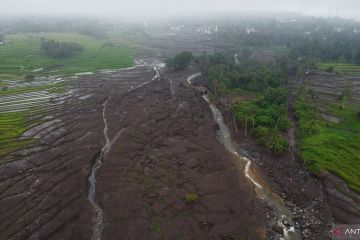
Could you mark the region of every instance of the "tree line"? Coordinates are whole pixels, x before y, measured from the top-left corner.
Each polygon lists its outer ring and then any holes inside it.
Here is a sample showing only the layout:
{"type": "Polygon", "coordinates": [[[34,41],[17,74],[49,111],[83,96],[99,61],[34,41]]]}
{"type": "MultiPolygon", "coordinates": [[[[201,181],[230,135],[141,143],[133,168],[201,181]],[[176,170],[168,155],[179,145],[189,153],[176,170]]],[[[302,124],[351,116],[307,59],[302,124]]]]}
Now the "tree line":
{"type": "Polygon", "coordinates": [[[281,21],[274,18],[265,21],[261,17],[257,19],[247,19],[218,27],[223,30],[216,35],[217,39],[224,40],[228,43],[238,46],[257,48],[271,48],[275,46],[283,46],[290,50],[291,56],[295,58],[301,57],[304,58],[310,58],[323,61],[343,61],[360,64],[360,23],[356,21],[336,18],[331,18],[327,19],[323,18],[307,17],[288,18],[281,21]]]}
{"type": "Polygon", "coordinates": [[[84,18],[68,18],[46,17],[36,17],[26,18],[28,17],[17,18],[11,17],[13,18],[0,17],[0,31],[6,34],[29,33],[54,32],[73,32],[82,34],[97,38],[105,36],[107,31],[113,30],[113,24],[109,22],[101,21],[95,18],[94,19],[84,18]]]}
{"type": "Polygon", "coordinates": [[[177,70],[183,69],[190,65],[194,58],[192,52],[188,51],[184,51],[180,53],[175,55],[176,56],[167,59],[166,62],[166,67],[170,69],[177,70]]]}
{"type": "Polygon", "coordinates": [[[83,51],[83,47],[79,44],[75,42],[61,42],[53,40],[46,40],[42,39],[41,45],[41,49],[44,51],[47,56],[53,58],[58,59],[62,59],[71,57],[78,53],[83,51]]]}
{"type": "Polygon", "coordinates": [[[259,144],[263,145],[272,150],[275,155],[279,155],[287,150],[288,145],[283,135],[290,125],[287,116],[287,92],[284,86],[287,74],[287,69],[286,60],[279,59],[274,63],[265,64],[249,60],[244,60],[239,63],[235,63],[232,53],[218,53],[212,54],[204,54],[198,57],[195,61],[201,69],[204,75],[207,76],[209,87],[217,97],[224,100],[227,105],[227,97],[231,92],[238,91],[248,91],[258,96],[257,99],[251,100],[236,101],[231,103],[230,109],[237,123],[241,125],[244,131],[245,137],[250,132],[256,139],[259,144]]]}

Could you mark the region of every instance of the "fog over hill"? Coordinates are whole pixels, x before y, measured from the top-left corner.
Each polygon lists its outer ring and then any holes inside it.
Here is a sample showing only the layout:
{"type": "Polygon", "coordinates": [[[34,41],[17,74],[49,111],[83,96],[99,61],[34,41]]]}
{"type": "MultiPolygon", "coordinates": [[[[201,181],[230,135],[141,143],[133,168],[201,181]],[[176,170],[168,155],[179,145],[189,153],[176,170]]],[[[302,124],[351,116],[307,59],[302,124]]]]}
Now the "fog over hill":
{"type": "Polygon", "coordinates": [[[151,1],[145,0],[69,0],[30,0],[1,0],[0,14],[5,15],[60,14],[74,15],[72,14],[111,16],[159,17],[163,16],[189,14],[206,13],[211,13],[233,11],[237,12],[256,11],[262,12],[265,11],[282,11],[299,12],[319,16],[335,16],[351,18],[358,18],[358,12],[360,8],[360,1],[356,0],[320,0],[316,1],[308,0],[275,0],[271,1],[265,0],[255,0],[251,1],[243,0],[226,0],[222,1],[212,0],[199,0],[195,1],[187,0],[155,0],[151,1]]]}

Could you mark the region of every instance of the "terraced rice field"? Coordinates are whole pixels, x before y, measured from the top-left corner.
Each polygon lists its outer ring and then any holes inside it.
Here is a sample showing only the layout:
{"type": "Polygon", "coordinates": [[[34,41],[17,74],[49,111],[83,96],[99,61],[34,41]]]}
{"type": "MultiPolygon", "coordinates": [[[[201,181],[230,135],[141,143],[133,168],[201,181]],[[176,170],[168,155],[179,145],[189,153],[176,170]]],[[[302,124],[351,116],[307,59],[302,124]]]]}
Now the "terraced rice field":
{"type": "Polygon", "coordinates": [[[22,138],[20,137],[25,131],[33,126],[49,119],[49,116],[46,116],[48,112],[56,112],[66,99],[67,95],[65,81],[59,78],[40,78],[31,83],[27,83],[15,81],[8,82],[8,90],[0,91],[0,147],[0,157],[8,154],[18,149],[29,147],[34,143],[34,139],[22,138]]]}
{"type": "MultiPolygon", "coordinates": [[[[0,147],[0,156],[4,156],[18,149],[29,147],[34,143],[34,139],[20,139],[20,136],[29,128],[50,118],[47,114],[50,112],[54,114],[70,99],[72,93],[64,77],[76,74],[80,76],[98,72],[103,69],[117,69],[131,66],[133,62],[131,55],[134,51],[124,41],[121,35],[112,35],[108,38],[106,35],[103,39],[96,39],[91,37],[73,33],[40,33],[35,34],[26,34],[6,35],[6,45],[0,46],[0,147]],[[46,57],[40,48],[41,43],[41,39],[53,39],[59,41],[80,43],[84,48],[83,52],[71,58],[65,59],[53,59],[46,57]],[[32,81],[22,81],[25,74],[33,74],[36,78],[32,81]],[[111,42],[112,47],[106,47],[106,43],[111,42]]],[[[1,162],[6,161],[2,159],[1,162]]]]}
{"type": "MultiPolygon", "coordinates": [[[[348,93],[348,98],[345,103],[345,105],[350,106],[356,110],[360,105],[360,74],[357,76],[333,74],[334,73],[328,73],[322,70],[314,70],[305,77],[302,83],[303,84],[310,89],[311,89],[316,97],[311,101],[315,101],[317,106],[324,109],[328,109],[329,105],[334,104],[342,104],[341,95],[346,92],[348,93]]],[[[299,85],[299,81],[293,81],[293,79],[290,83],[294,89],[297,89],[299,85]]]]}
{"type": "Polygon", "coordinates": [[[316,162],[320,168],[325,169],[335,174],[345,180],[351,189],[357,192],[360,192],[360,165],[358,164],[360,160],[360,151],[359,147],[360,143],[360,124],[356,116],[357,112],[352,109],[339,110],[339,106],[332,108],[331,114],[339,119],[339,123],[326,122],[320,129],[319,133],[303,138],[301,142],[302,153],[301,154],[305,160],[311,160],[316,162]]]}
{"type": "Polygon", "coordinates": [[[351,75],[356,76],[360,75],[360,65],[351,64],[351,63],[332,62],[323,62],[318,64],[318,68],[322,70],[326,70],[331,67],[333,67],[334,72],[338,72],[347,75],[351,75]]]}
{"type": "MultiPolygon", "coordinates": [[[[360,154],[358,145],[360,140],[360,128],[357,114],[360,104],[360,97],[359,93],[360,87],[360,74],[357,76],[341,75],[329,73],[321,70],[316,70],[307,75],[302,83],[313,92],[314,98],[309,97],[308,101],[312,103],[317,107],[319,119],[322,123],[317,134],[309,136],[305,136],[300,139],[300,145],[302,158],[310,164],[314,163],[314,169],[325,169],[330,172],[335,174],[345,180],[351,188],[353,190],[360,192],[360,181],[358,163],[360,154]],[[341,101],[341,95],[347,91],[349,95],[346,101],[341,101]],[[343,104],[345,109],[340,109],[343,104]]],[[[289,84],[292,89],[297,89],[299,83],[292,79],[289,84]]]]}

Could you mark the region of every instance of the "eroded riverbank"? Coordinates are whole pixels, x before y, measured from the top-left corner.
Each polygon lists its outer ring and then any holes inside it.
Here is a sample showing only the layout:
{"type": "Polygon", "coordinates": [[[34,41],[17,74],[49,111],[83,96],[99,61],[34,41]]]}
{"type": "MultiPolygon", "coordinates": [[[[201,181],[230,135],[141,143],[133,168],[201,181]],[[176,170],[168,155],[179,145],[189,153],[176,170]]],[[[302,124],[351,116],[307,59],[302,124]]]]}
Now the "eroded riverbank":
{"type": "Polygon", "coordinates": [[[264,200],[266,204],[267,204],[273,208],[277,218],[277,220],[274,224],[280,228],[282,228],[282,233],[276,234],[275,233],[273,237],[276,239],[295,240],[301,240],[301,234],[300,229],[295,229],[295,225],[293,221],[293,216],[291,212],[285,205],[284,201],[269,188],[264,186],[259,182],[263,181],[258,180],[259,176],[257,176],[252,172],[251,165],[252,161],[246,157],[240,155],[236,147],[231,138],[231,135],[226,125],[223,120],[222,114],[216,106],[210,102],[208,96],[204,94],[204,98],[208,103],[212,112],[215,120],[219,126],[218,138],[225,148],[237,157],[241,161],[245,162],[245,168],[243,172],[246,177],[254,184],[256,193],[260,199],[264,200]]]}
{"type": "MultiPolygon", "coordinates": [[[[232,115],[224,105],[220,102],[216,102],[216,106],[220,109],[223,114],[225,123],[230,128],[230,134],[237,145],[237,150],[245,157],[252,159],[254,175],[262,177],[259,181],[267,186],[271,186],[271,190],[283,199],[282,203],[289,211],[290,216],[293,216],[293,226],[296,230],[301,232],[303,239],[330,239],[330,231],[333,220],[329,205],[327,201],[322,182],[314,176],[289,152],[280,157],[275,157],[271,152],[258,145],[254,139],[248,136],[244,136],[243,129],[235,126],[232,115]]],[[[269,230],[269,235],[283,232],[280,228],[281,224],[275,224],[269,230]]],[[[266,213],[270,223],[282,221],[281,216],[274,216],[270,213],[266,213]]]]}

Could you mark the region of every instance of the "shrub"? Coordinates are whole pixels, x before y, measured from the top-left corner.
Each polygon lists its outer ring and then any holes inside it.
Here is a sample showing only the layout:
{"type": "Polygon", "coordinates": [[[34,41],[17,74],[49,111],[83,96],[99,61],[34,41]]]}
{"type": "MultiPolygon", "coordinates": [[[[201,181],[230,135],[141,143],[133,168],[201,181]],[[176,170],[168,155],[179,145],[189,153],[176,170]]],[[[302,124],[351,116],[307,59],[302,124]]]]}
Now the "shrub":
{"type": "Polygon", "coordinates": [[[194,203],[198,201],[199,200],[199,196],[197,194],[193,193],[190,193],[185,196],[185,201],[188,203],[194,203]]]}
{"type": "Polygon", "coordinates": [[[34,80],[36,78],[31,74],[26,74],[24,78],[25,81],[29,81],[29,82],[34,80]]]}
{"type": "Polygon", "coordinates": [[[332,73],[334,71],[334,67],[333,66],[329,66],[326,70],[328,73],[332,73]]]}
{"type": "Polygon", "coordinates": [[[41,49],[44,50],[47,56],[53,58],[58,59],[62,59],[71,57],[77,53],[83,51],[83,47],[79,44],[74,42],[60,42],[52,40],[43,40],[41,44],[41,49]]]}
{"type": "Polygon", "coordinates": [[[183,52],[178,54],[174,57],[166,60],[166,64],[167,68],[177,70],[183,69],[189,66],[192,61],[194,58],[193,53],[189,51],[185,51],[183,52]]]}

